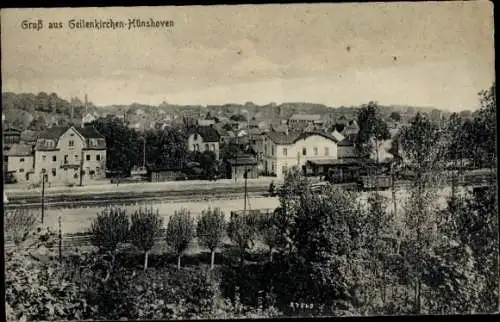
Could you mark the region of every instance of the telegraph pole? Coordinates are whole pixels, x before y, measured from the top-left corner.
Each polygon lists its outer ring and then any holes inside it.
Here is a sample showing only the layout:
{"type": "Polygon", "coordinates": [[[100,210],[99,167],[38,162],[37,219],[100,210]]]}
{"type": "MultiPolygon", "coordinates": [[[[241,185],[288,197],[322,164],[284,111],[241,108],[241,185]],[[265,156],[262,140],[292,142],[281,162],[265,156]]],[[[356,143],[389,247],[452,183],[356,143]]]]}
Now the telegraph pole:
{"type": "Polygon", "coordinates": [[[59,259],[61,263],[62,261],[62,217],[60,216],[58,217],[59,235],[59,242],[58,246],[59,252],[59,259]]]}
{"type": "Polygon", "coordinates": [[[245,181],[244,186],[244,214],[246,214],[247,202],[247,177],[248,177],[247,173],[247,169],[245,167],[244,177],[245,181]]]}
{"type": "Polygon", "coordinates": [[[43,225],[44,221],[44,212],[45,204],[44,206],[45,188],[45,169],[43,169],[42,172],[42,192],[41,209],[41,222],[43,225]]]}
{"type": "Polygon", "coordinates": [[[146,139],[145,137],[141,137],[143,138],[143,167],[145,167],[146,153],[146,139]]]}

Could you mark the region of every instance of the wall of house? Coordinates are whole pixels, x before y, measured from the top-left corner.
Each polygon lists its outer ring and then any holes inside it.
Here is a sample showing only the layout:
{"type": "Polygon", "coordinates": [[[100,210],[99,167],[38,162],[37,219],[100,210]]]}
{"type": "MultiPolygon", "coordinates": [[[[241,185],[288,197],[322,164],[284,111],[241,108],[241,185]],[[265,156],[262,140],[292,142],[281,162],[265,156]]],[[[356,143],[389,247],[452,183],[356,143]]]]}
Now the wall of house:
{"type": "Polygon", "coordinates": [[[45,173],[47,174],[47,182],[57,182],[61,181],[58,175],[62,170],[60,167],[63,162],[63,157],[64,153],[60,153],[60,151],[55,150],[47,151],[43,151],[37,150],[35,152],[34,169],[34,173],[32,179],[32,183],[37,183],[41,182],[41,177],[42,169],[45,169],[45,173]],[[53,174],[53,170],[55,170],[55,177],[53,174]]]}
{"type": "Polygon", "coordinates": [[[83,178],[84,182],[91,180],[99,180],[105,178],[106,162],[106,149],[96,150],[89,150],[83,149],[83,166],[84,174],[83,178]]]}
{"type": "MultiPolygon", "coordinates": [[[[264,162],[267,162],[268,170],[276,174],[278,178],[283,178],[286,171],[294,166],[302,167],[307,161],[311,160],[334,159],[338,159],[338,150],[337,143],[334,141],[319,135],[311,135],[292,144],[288,145],[277,145],[273,142],[269,140],[264,144],[267,148],[267,154],[264,150],[264,162]]],[[[264,170],[266,166],[264,163],[264,170]]]]}
{"type": "Polygon", "coordinates": [[[187,145],[188,143],[188,151],[192,151],[193,152],[197,151],[200,152],[211,151],[215,153],[217,161],[219,158],[219,142],[204,142],[202,137],[201,136],[201,135],[196,134],[192,133],[194,134],[189,135],[187,145]],[[208,150],[207,147],[207,143],[208,145],[208,150]]]}
{"type": "Polygon", "coordinates": [[[9,156],[7,164],[7,172],[12,172],[18,183],[29,182],[30,176],[34,175],[29,173],[33,171],[34,163],[34,156],[9,156]]]}

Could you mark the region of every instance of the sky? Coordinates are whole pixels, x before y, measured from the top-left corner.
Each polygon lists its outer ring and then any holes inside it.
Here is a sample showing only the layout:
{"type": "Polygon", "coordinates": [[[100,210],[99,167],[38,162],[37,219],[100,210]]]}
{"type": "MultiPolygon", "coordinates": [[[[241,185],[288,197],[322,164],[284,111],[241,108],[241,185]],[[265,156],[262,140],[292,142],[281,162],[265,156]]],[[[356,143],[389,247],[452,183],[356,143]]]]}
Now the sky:
{"type": "Polygon", "coordinates": [[[477,92],[490,87],[494,80],[493,5],[486,1],[459,2],[315,4],[106,8],[8,9],[1,11],[2,92],[54,92],[66,99],[87,95],[95,105],[105,105],[138,103],[156,105],[161,103],[202,105],[253,102],[257,104],[292,102],[322,103],[331,106],[352,106],[374,101],[386,105],[430,106],[453,111],[476,108],[479,104],[477,92]],[[117,29],[113,30],[69,29],[69,19],[110,19],[127,23],[129,19],[173,20],[174,26],[167,28],[117,29]],[[43,20],[44,27],[41,31],[22,29],[23,20],[33,21],[43,20]],[[49,22],[62,22],[62,29],[48,29],[49,22]]]}

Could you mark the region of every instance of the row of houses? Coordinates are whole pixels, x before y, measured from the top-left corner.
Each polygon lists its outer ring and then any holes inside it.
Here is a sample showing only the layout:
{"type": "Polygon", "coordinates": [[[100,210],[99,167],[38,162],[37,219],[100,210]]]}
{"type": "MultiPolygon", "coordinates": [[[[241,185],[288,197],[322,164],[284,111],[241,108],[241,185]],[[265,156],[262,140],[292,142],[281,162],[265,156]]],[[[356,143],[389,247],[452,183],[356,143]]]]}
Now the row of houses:
{"type": "MultiPolygon", "coordinates": [[[[314,126],[318,124],[318,118],[311,118],[297,127],[280,126],[263,129],[258,128],[239,131],[231,136],[227,136],[228,131],[222,130],[214,124],[195,127],[188,137],[188,151],[213,151],[219,159],[220,153],[219,149],[222,144],[230,144],[247,145],[255,152],[254,159],[244,156],[230,161],[235,173],[239,171],[238,167],[250,169],[250,171],[283,178],[288,170],[292,167],[298,167],[311,174],[318,175],[324,175],[330,167],[341,166],[357,162],[361,159],[368,159],[369,155],[359,155],[355,148],[355,139],[359,128],[355,122],[348,122],[340,131],[336,129],[332,131],[319,130],[314,126]]],[[[393,157],[385,153],[382,159],[393,157]]]]}

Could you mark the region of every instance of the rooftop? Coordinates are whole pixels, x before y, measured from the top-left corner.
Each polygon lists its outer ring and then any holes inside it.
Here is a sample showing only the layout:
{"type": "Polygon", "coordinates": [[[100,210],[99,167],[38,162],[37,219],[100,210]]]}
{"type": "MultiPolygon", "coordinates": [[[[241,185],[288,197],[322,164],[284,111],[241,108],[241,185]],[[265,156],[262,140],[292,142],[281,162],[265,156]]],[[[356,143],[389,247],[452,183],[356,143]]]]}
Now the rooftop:
{"type": "Polygon", "coordinates": [[[216,129],[210,126],[199,126],[191,130],[189,134],[193,134],[193,133],[197,134],[201,136],[204,142],[218,142],[220,138],[220,136],[216,129]]]}
{"type": "Polygon", "coordinates": [[[268,132],[268,136],[275,144],[282,145],[289,145],[294,143],[301,139],[304,139],[311,136],[316,135],[329,139],[337,143],[339,142],[338,139],[326,133],[318,131],[314,131],[302,132],[293,131],[288,133],[278,132],[268,132]]]}
{"type": "Polygon", "coordinates": [[[29,145],[20,143],[16,143],[11,146],[11,147],[6,153],[7,156],[28,156],[32,154],[33,149],[32,145],[29,145]]]}
{"type": "Polygon", "coordinates": [[[295,120],[312,121],[319,121],[322,119],[321,115],[315,114],[295,114],[291,116],[289,120],[295,120]]]}

